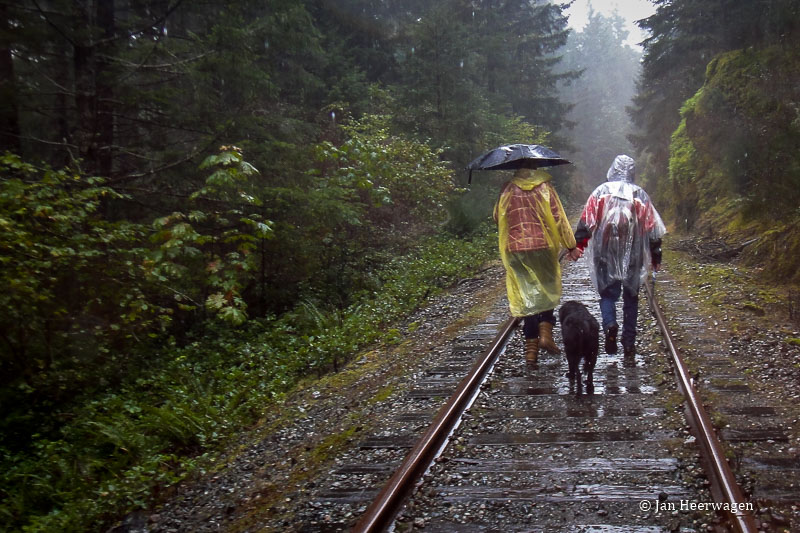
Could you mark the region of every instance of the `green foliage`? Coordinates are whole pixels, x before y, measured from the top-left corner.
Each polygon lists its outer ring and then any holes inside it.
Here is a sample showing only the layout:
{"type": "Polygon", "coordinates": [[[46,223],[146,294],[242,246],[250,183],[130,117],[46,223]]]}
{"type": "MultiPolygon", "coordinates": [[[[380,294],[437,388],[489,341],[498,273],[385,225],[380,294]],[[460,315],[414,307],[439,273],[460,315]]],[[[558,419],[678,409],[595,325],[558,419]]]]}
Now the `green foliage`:
{"type": "Polygon", "coordinates": [[[743,50],[720,55],[709,64],[706,83],[682,108],[683,121],[672,136],[669,179],[658,188],[659,205],[684,229],[708,230],[734,241],[753,241],[742,253],[747,263],[755,265],[769,264],[768,275],[771,279],[792,280],[797,278],[796,258],[800,252],[800,240],[796,238],[800,197],[800,124],[795,103],[800,97],[795,81],[800,73],[800,56],[791,50],[771,46],[763,50],[743,50]]]}
{"type": "Polygon", "coordinates": [[[466,237],[482,230],[488,220],[492,218],[494,204],[498,196],[498,191],[502,188],[501,177],[508,178],[507,173],[489,172],[475,172],[473,177],[472,184],[460,194],[453,197],[448,204],[449,219],[446,226],[446,230],[457,236],[466,237]]]}
{"type": "MultiPolygon", "coordinates": [[[[353,294],[375,287],[375,272],[394,254],[401,253],[423,236],[436,233],[446,218],[445,205],[453,188],[451,172],[439,158],[440,153],[427,145],[390,132],[388,117],[381,115],[368,115],[342,126],[348,138],[341,142],[323,141],[313,147],[313,165],[306,175],[306,184],[303,189],[291,188],[272,189],[267,192],[274,195],[270,203],[280,208],[269,215],[276,221],[275,238],[265,249],[273,265],[267,275],[288,273],[295,281],[296,293],[290,297],[287,307],[291,307],[297,299],[305,298],[344,309],[352,302],[353,294]]],[[[273,283],[269,288],[282,289],[282,283],[273,283]]]]}
{"type": "Polygon", "coordinates": [[[32,435],[29,448],[17,450],[2,448],[0,463],[0,516],[5,526],[28,531],[77,531],[98,526],[123,512],[147,506],[154,492],[185,477],[190,472],[207,464],[224,440],[252,423],[310,370],[321,372],[344,363],[362,346],[380,340],[391,341],[396,332],[387,326],[421,304],[426,298],[468,275],[493,255],[496,237],[488,231],[471,241],[430,238],[403,257],[397,257],[379,274],[380,289],[364,293],[344,311],[304,303],[282,317],[250,321],[237,331],[219,325],[210,327],[206,334],[185,347],[167,349],[154,367],[130,376],[121,387],[71,407],[69,419],[50,435],[32,435]]]}
{"type": "Polygon", "coordinates": [[[664,215],[678,222],[682,228],[689,230],[693,227],[700,212],[698,197],[698,182],[696,169],[699,163],[695,148],[687,135],[684,121],[673,134],[670,159],[670,179],[660,182],[656,193],[659,198],[667,198],[671,200],[659,206],[664,215]]]}
{"type": "Polygon", "coordinates": [[[169,281],[178,301],[184,305],[186,310],[193,310],[204,297],[204,305],[224,321],[235,326],[245,322],[247,305],[241,293],[259,265],[259,250],[262,242],[273,236],[273,222],[262,215],[263,202],[256,181],[259,172],[243,158],[240,148],[233,146],[222,146],[219,154],[209,155],[199,167],[204,170],[212,170],[203,187],[190,195],[188,209],[156,220],[153,225],[156,232],[152,239],[159,247],[153,256],[154,266],[150,274],[165,282],[169,281]]]}
{"type": "Polygon", "coordinates": [[[326,141],[316,147],[316,154],[322,180],[319,184],[320,188],[338,187],[360,197],[369,219],[378,226],[415,221],[430,223],[442,222],[443,216],[442,206],[453,186],[450,171],[444,163],[439,160],[440,151],[433,150],[425,144],[406,139],[389,133],[390,117],[385,115],[368,115],[343,128],[348,137],[347,141],[338,146],[326,141]]]}
{"type": "Polygon", "coordinates": [[[670,188],[663,196],[664,201],[673,207],[679,216],[686,215],[690,228],[699,214],[710,210],[719,202],[738,199],[744,214],[757,218],[765,217],[770,220],[791,216],[800,201],[800,160],[796,147],[800,146],[800,126],[794,106],[800,95],[794,82],[800,74],[800,56],[781,48],[770,48],[760,51],[741,51],[724,54],[709,63],[707,83],[682,108],[683,121],[673,136],[670,163],[670,188]],[[691,215],[679,211],[691,211],[691,215]]]}
{"type": "Polygon", "coordinates": [[[46,393],[54,399],[72,394],[83,387],[93,387],[93,377],[85,368],[100,368],[105,380],[116,380],[124,368],[115,349],[165,329],[171,319],[172,310],[147,299],[153,284],[142,274],[147,252],[142,246],[146,230],[140,226],[126,221],[108,222],[101,214],[124,198],[98,178],[86,178],[68,170],[55,171],[47,167],[37,168],[22,162],[17,156],[6,154],[0,158],[0,281],[5,288],[0,297],[0,324],[3,404],[8,405],[10,390],[25,394],[46,393]]]}
{"type": "MultiPolygon", "coordinates": [[[[788,51],[795,45],[800,27],[800,8],[794,0],[671,0],[659,2],[655,14],[639,23],[641,27],[650,32],[650,37],[644,41],[643,71],[632,115],[639,131],[630,137],[637,150],[646,184],[651,185],[667,176],[670,138],[681,120],[680,111],[683,104],[702,86],[708,62],[723,52],[752,48],[759,49],[776,45],[788,51]]],[[[719,128],[727,133],[735,131],[719,128]]]]}

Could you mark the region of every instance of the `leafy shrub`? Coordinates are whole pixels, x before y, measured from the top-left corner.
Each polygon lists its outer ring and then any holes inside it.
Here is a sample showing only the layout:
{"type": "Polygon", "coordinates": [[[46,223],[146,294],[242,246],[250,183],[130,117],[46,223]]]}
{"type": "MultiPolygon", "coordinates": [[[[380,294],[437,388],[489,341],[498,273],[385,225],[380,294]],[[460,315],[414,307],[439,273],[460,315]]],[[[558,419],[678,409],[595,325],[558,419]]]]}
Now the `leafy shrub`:
{"type": "Polygon", "coordinates": [[[29,450],[0,448],[0,518],[7,527],[36,531],[78,531],[105,523],[124,512],[147,506],[159,489],[178,481],[209,462],[226,438],[248,427],[310,371],[323,372],[346,362],[361,346],[392,336],[391,324],[423,303],[425,299],[474,271],[495,255],[495,236],[486,229],[470,241],[439,237],[428,238],[405,256],[396,258],[378,274],[379,289],[363,293],[345,310],[321,307],[307,302],[279,318],[251,319],[235,329],[221,322],[210,323],[203,335],[182,348],[168,348],[146,369],[130,377],[122,386],[71,408],[69,419],[52,432],[32,436],[29,450]]]}

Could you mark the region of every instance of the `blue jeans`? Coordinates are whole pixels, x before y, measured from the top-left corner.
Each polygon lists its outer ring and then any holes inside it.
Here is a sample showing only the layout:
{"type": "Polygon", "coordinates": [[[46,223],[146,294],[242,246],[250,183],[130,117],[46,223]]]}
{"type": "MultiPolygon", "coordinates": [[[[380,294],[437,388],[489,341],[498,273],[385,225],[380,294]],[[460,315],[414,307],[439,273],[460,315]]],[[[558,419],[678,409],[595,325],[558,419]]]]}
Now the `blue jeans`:
{"type": "Polygon", "coordinates": [[[600,293],[600,306],[604,332],[611,326],[617,324],[616,315],[616,303],[622,293],[623,299],[623,321],[621,339],[622,347],[633,347],[635,343],[636,333],[636,326],[638,311],[638,290],[635,292],[627,288],[623,288],[622,281],[615,281],[600,293]]]}

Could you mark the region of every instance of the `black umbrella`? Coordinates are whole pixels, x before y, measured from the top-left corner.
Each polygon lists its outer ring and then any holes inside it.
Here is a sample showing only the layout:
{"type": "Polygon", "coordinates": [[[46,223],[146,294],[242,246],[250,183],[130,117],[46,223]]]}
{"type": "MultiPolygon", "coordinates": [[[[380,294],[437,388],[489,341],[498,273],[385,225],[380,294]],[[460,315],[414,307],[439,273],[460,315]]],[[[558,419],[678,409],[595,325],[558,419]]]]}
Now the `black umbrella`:
{"type": "Polygon", "coordinates": [[[472,170],[504,170],[524,168],[535,168],[565,164],[571,163],[554,151],[541,145],[517,144],[502,145],[474,159],[466,168],[470,171],[469,181],[471,184],[471,176],[472,170]]]}

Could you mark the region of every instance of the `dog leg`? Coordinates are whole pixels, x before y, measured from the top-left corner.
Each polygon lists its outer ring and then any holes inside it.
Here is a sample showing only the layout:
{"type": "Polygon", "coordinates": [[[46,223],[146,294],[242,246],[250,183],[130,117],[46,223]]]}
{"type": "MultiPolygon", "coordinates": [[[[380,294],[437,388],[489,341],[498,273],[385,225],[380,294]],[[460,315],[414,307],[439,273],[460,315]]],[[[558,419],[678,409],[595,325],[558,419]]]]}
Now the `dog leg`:
{"type": "Polygon", "coordinates": [[[567,375],[569,382],[569,386],[571,392],[574,388],[577,369],[577,364],[571,360],[568,360],[568,370],[567,375]]]}

